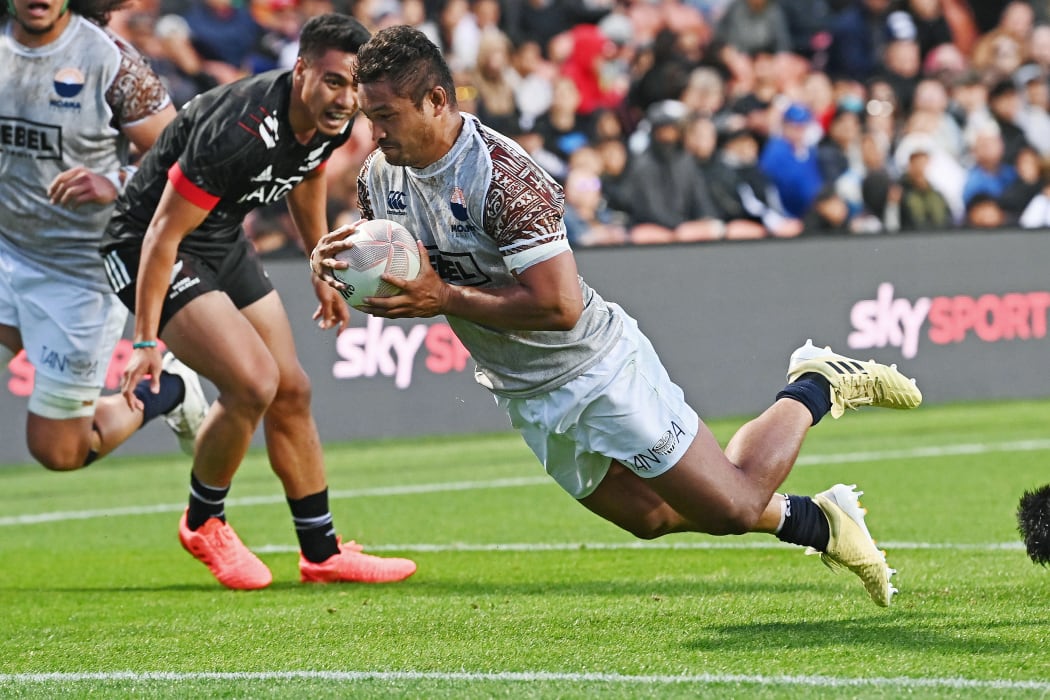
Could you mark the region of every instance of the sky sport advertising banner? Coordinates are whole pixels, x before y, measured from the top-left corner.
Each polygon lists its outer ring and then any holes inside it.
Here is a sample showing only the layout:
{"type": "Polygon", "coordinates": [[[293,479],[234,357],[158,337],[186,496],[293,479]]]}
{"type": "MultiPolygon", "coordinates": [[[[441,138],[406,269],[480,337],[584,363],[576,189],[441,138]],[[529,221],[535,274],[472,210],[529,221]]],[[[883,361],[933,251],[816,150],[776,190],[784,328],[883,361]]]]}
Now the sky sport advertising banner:
{"type": "MultiPolygon", "coordinates": [[[[736,242],[582,250],[576,254],[581,273],[601,295],[624,306],[650,337],[671,374],[703,417],[752,416],[768,406],[784,383],[789,353],[810,338],[848,356],[898,364],[907,375],[916,377],[928,404],[970,400],[1050,397],[1050,342],[1047,337],[1050,308],[1050,231],[950,232],[945,233],[850,236],[756,242],[736,242]]],[[[314,410],[323,441],[510,430],[508,421],[487,391],[473,381],[473,361],[443,319],[383,320],[352,310],[351,327],[340,336],[319,330],[310,318],[316,306],[305,260],[268,261],[267,267],[292,320],[300,358],[312,380],[314,410]]],[[[0,464],[30,461],[24,440],[26,399],[32,388],[33,365],[22,355],[0,377],[0,464]]],[[[174,451],[178,443],[158,419],[118,449],[119,455],[174,451]]],[[[118,345],[106,375],[106,390],[115,392],[130,351],[130,340],[118,345]]],[[[61,357],[44,357],[35,362],[62,362],[61,357]]]]}

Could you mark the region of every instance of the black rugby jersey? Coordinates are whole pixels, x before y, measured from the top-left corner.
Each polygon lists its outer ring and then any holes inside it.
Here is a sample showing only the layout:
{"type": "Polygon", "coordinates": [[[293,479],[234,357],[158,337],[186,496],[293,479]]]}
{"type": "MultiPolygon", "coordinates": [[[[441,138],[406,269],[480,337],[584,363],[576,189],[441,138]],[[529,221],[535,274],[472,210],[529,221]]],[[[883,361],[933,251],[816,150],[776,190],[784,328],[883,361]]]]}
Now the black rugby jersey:
{"type": "Polygon", "coordinates": [[[138,171],[116,203],[116,211],[102,240],[101,251],[141,242],[169,178],[180,195],[210,212],[202,224],[182,241],[180,249],[206,256],[223,250],[243,235],[242,222],[250,210],[284,198],[309,172],[323,166],[333,151],[349,139],[353,119],[337,137],[316,133],[308,144],[300,144],[293,134],[288,116],[292,86],[291,71],[270,71],[209,90],[186,104],[144,157],[138,171]]]}

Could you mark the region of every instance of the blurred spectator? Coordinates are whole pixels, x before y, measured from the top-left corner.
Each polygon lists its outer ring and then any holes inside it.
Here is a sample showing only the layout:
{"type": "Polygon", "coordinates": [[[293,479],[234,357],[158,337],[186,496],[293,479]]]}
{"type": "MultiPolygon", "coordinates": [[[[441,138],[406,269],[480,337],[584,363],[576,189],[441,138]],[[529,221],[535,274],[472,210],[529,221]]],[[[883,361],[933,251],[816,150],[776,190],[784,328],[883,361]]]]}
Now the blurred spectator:
{"type": "Polygon", "coordinates": [[[923,61],[937,47],[947,44],[953,44],[953,36],[951,28],[944,16],[941,6],[940,0],[907,0],[905,11],[908,15],[915,30],[915,36],[923,61]]]}
{"type": "Polygon", "coordinates": [[[652,45],[648,49],[648,66],[644,71],[631,85],[626,100],[631,107],[643,113],[654,103],[669,99],[679,99],[689,83],[690,75],[694,65],[677,50],[677,34],[670,28],[659,30],[652,45]]]}
{"type": "Polygon", "coordinates": [[[733,226],[732,230],[727,229],[727,237],[740,238],[759,238],[767,234],[776,237],[795,237],[802,231],[802,221],[786,214],[775,187],[758,165],[759,143],[755,134],[747,128],[730,128],[720,134],[718,149],[715,158],[705,169],[713,200],[722,214],[733,226]]]}
{"type": "Polygon", "coordinates": [[[901,178],[900,219],[900,231],[919,231],[949,228],[953,223],[951,211],[946,199],[930,182],[926,175],[930,162],[930,153],[920,148],[915,148],[910,153],[906,170],[901,178]]]}
{"type": "Polygon", "coordinates": [[[753,54],[760,51],[771,53],[788,52],[792,50],[792,42],[786,18],[779,4],[774,0],[732,0],[717,25],[716,37],[746,54],[753,54]]]}
{"type": "MultiPolygon", "coordinates": [[[[312,17],[337,11],[334,0],[296,0],[296,8],[301,23],[312,17]]],[[[285,43],[278,59],[278,67],[285,70],[289,70],[293,68],[298,55],[299,45],[298,36],[285,43]]]]}
{"type": "Polygon", "coordinates": [[[833,78],[843,76],[863,82],[876,73],[886,41],[886,19],[891,8],[892,0],[856,0],[833,16],[829,27],[831,38],[826,69],[833,78]]]}
{"type": "Polygon", "coordinates": [[[827,62],[827,51],[831,41],[831,35],[828,30],[832,15],[832,3],[827,0],[791,0],[787,2],[780,0],[779,5],[786,22],[791,44],[790,51],[807,59],[816,68],[822,70],[827,62]]]}
{"type": "Polygon", "coordinates": [[[861,185],[861,193],[864,206],[862,213],[854,218],[854,231],[860,233],[896,232],[900,229],[900,206],[901,188],[894,175],[896,170],[889,157],[889,145],[877,132],[865,131],[861,138],[861,152],[865,173],[861,185]]]}
{"type": "Polygon", "coordinates": [[[545,57],[552,58],[546,53],[552,39],[574,25],[581,23],[595,23],[608,13],[613,4],[610,0],[527,0],[523,2],[505,2],[502,8],[503,26],[515,44],[527,40],[534,41],[544,49],[545,57]]]}
{"type": "Polygon", "coordinates": [[[962,129],[957,121],[948,111],[950,106],[948,92],[941,82],[931,79],[925,79],[917,83],[913,106],[913,115],[923,115],[926,133],[948,154],[957,160],[961,159],[965,151],[965,143],[962,129]]]}
{"type": "Polygon", "coordinates": [[[247,69],[254,74],[278,68],[284,68],[288,59],[287,52],[298,48],[298,37],[302,27],[303,19],[297,8],[297,0],[263,0],[252,3],[253,15],[262,30],[255,49],[249,54],[247,69]]]}
{"type": "Polygon", "coordinates": [[[530,127],[539,116],[550,109],[553,98],[553,81],[557,73],[557,68],[545,59],[541,47],[537,41],[523,40],[512,49],[511,64],[518,76],[514,83],[515,101],[523,122],[530,127]]]}
{"type": "Polygon", "coordinates": [[[652,130],[648,147],[630,161],[626,186],[630,209],[632,242],[642,244],[715,239],[725,236],[725,224],[716,218],[716,210],[692,157],[683,147],[685,111],[683,103],[671,100],[653,104],[645,115],[652,130]]]}
{"type": "Polygon", "coordinates": [[[963,200],[967,207],[968,217],[971,200],[978,195],[988,195],[998,201],[1006,189],[1017,177],[1014,167],[1008,162],[1004,162],[1004,144],[999,128],[994,122],[988,122],[974,133],[972,144],[974,164],[967,172],[967,177],[963,190],[963,200]]]}
{"type": "Polygon", "coordinates": [[[1045,24],[1041,24],[1034,27],[1030,35],[1027,54],[1028,60],[1042,68],[1045,73],[1050,73],[1050,25],[1045,24]]]}
{"type": "Polygon", "coordinates": [[[553,97],[549,110],[536,118],[534,128],[541,135],[545,149],[566,163],[572,152],[588,143],[590,125],[578,115],[579,94],[575,82],[566,76],[560,76],[553,81],[553,97]]]}
{"type": "Polygon", "coordinates": [[[543,135],[537,130],[536,125],[523,121],[505,134],[512,138],[524,149],[527,154],[560,183],[564,183],[566,177],[568,173],[568,157],[563,159],[546,148],[543,135]]]}
{"type": "Polygon", "coordinates": [[[850,234],[850,212],[849,207],[845,200],[840,197],[833,187],[828,186],[818,192],[812,204],[803,221],[802,236],[850,234]]]}
{"type": "Polygon", "coordinates": [[[1011,79],[1005,79],[996,83],[989,91],[988,104],[989,112],[999,128],[1000,136],[1003,142],[1005,161],[1012,162],[1023,147],[1029,145],[1023,131],[1019,125],[1022,106],[1021,98],[1016,85],[1011,79]]]}
{"type": "Polygon", "coordinates": [[[817,145],[817,160],[822,180],[827,183],[833,183],[848,172],[854,173],[858,178],[857,193],[859,200],[859,178],[863,176],[863,169],[860,138],[861,134],[861,121],[857,111],[846,106],[836,110],[830,122],[826,134],[817,145]]]}
{"type": "Polygon", "coordinates": [[[950,89],[950,112],[962,128],[964,141],[968,140],[972,131],[978,126],[991,118],[987,105],[988,99],[988,90],[977,71],[967,71],[957,79],[950,89]]]}
{"type": "Polygon", "coordinates": [[[1050,88],[1047,81],[1047,74],[1039,64],[1030,63],[1023,66],[1014,74],[1013,79],[1020,92],[1021,102],[1016,121],[1023,133],[1025,140],[1035,148],[1042,157],[1050,156],[1050,107],[1050,88]]]}
{"type": "Polygon", "coordinates": [[[946,87],[953,85],[957,79],[965,73],[970,67],[968,59],[958,48],[951,44],[943,44],[932,49],[923,61],[922,72],[923,76],[937,80],[946,87]]]}
{"type": "Polygon", "coordinates": [[[565,206],[564,221],[570,245],[575,248],[604,245],[620,245],[628,242],[628,235],[623,219],[617,216],[608,206],[602,195],[602,183],[598,173],[587,167],[571,167],[564,186],[565,206]]]}
{"type": "Polygon", "coordinates": [[[680,99],[686,106],[689,112],[707,116],[717,119],[726,107],[726,90],[725,81],[716,69],[706,66],[699,66],[691,71],[685,88],[681,94],[680,99]]]}
{"type": "Polygon", "coordinates": [[[176,15],[167,15],[156,21],[153,15],[145,12],[133,12],[127,17],[124,27],[126,38],[148,59],[153,70],[161,79],[171,96],[174,105],[179,108],[198,94],[218,84],[215,78],[203,70],[203,61],[189,41],[189,29],[184,20],[176,15]]]}
{"type": "Polygon", "coordinates": [[[932,125],[929,120],[929,115],[917,114],[910,118],[894,152],[893,159],[898,171],[902,173],[908,170],[911,154],[917,149],[929,154],[929,164],[926,169],[926,177],[935,189],[944,196],[952,212],[953,220],[961,221],[965,214],[965,205],[963,192],[968,173],[966,168],[935,140],[931,137],[932,125]]]}
{"type": "Polygon", "coordinates": [[[997,199],[992,195],[985,193],[981,193],[974,196],[967,204],[966,217],[966,224],[975,228],[998,228],[1006,225],[1006,217],[997,199]]]}
{"type": "MultiPolygon", "coordinates": [[[[737,176],[719,161],[719,135],[714,122],[709,117],[693,114],[687,119],[684,142],[686,150],[693,156],[701,178],[707,185],[715,211],[715,216],[726,223],[725,239],[750,239],[766,237],[766,230],[757,217],[753,217],[743,209],[734,183],[725,182],[731,177],[735,180],[737,176]]],[[[753,168],[757,157],[757,145],[752,141],[749,155],[745,157],[753,168]]]]}
{"type": "Polygon", "coordinates": [[[414,27],[424,34],[438,47],[443,47],[440,25],[433,18],[428,15],[426,3],[422,0],[401,0],[400,4],[401,8],[400,17],[401,22],[414,27]]]}
{"type": "Polygon", "coordinates": [[[916,39],[916,29],[909,15],[899,11],[890,14],[887,19],[889,35],[882,57],[882,66],[878,73],[892,88],[897,98],[898,107],[907,115],[911,110],[915,88],[921,76],[922,63],[919,46],[916,39]]]}
{"type": "Polygon", "coordinates": [[[812,122],[812,117],[808,109],[796,104],[789,107],[783,115],[781,135],[769,137],[762,151],[760,164],[763,171],[775,185],[786,212],[792,217],[802,218],[808,210],[813,200],[824,184],[820,171],[815,147],[808,140],[807,133],[812,122]]]}
{"type": "Polygon", "coordinates": [[[1031,146],[1024,146],[1013,161],[1017,176],[1015,180],[1008,185],[999,199],[1000,204],[1009,223],[1016,223],[1029,203],[1041,190],[1043,186],[1041,179],[1041,160],[1039,154],[1031,146]]]}
{"type": "Polygon", "coordinates": [[[595,145],[595,149],[601,158],[601,164],[600,177],[602,181],[603,194],[609,207],[615,211],[626,213],[630,208],[629,193],[627,189],[628,166],[629,154],[625,141],[618,138],[609,138],[598,141],[595,145]]]}
{"type": "Polygon", "coordinates": [[[865,104],[865,129],[877,132],[889,141],[893,141],[897,138],[899,125],[904,122],[904,116],[898,106],[897,96],[890,84],[880,78],[875,78],[867,82],[867,90],[868,98],[865,104]]]}
{"type": "Polygon", "coordinates": [[[473,70],[469,72],[469,80],[477,90],[475,113],[483,123],[503,133],[516,133],[520,117],[516,100],[515,87],[519,77],[510,64],[510,41],[500,30],[491,28],[483,31],[479,41],[477,53],[477,63],[473,70]]]}
{"type": "Polygon", "coordinates": [[[973,67],[997,80],[1008,77],[1024,62],[1027,48],[1034,21],[1034,13],[1031,6],[1022,0],[1014,0],[1005,7],[995,28],[982,35],[975,44],[972,56],[973,67]]]}
{"type": "MultiPolygon", "coordinates": [[[[836,96],[834,84],[825,73],[818,71],[810,71],[803,80],[801,98],[805,105],[809,108],[821,130],[826,133],[839,107],[840,102],[836,96]]],[[[863,108],[863,102],[858,98],[844,96],[841,101],[842,105],[846,105],[859,111],[863,108]]]]}
{"type": "Polygon", "coordinates": [[[1050,161],[1044,160],[1040,166],[1040,180],[1042,184],[1041,190],[1028,204],[1020,216],[1019,225],[1027,229],[1042,228],[1050,228],[1050,161]]]}
{"type": "MultiPolygon", "coordinates": [[[[217,75],[222,83],[251,72],[249,60],[256,48],[263,31],[247,7],[232,0],[193,0],[185,14],[185,18],[190,30],[190,40],[205,61],[222,64],[233,69],[232,73],[217,75]]],[[[211,66],[208,71],[216,73],[223,69],[218,66],[211,66]]]]}
{"type": "Polygon", "coordinates": [[[597,25],[581,24],[570,29],[568,33],[572,40],[572,46],[569,56],[561,68],[562,74],[574,82],[580,96],[576,111],[585,118],[600,108],[617,108],[625,97],[626,85],[610,84],[606,70],[606,63],[611,60],[616,51],[616,45],[602,34],[597,25]]]}

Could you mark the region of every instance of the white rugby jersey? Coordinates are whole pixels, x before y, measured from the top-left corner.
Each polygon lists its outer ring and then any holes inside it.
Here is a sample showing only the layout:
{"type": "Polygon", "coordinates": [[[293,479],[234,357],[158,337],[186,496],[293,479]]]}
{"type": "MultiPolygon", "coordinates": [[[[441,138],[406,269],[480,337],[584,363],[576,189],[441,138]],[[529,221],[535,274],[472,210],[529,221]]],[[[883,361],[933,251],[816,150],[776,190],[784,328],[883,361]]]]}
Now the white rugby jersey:
{"type": "Polygon", "coordinates": [[[0,34],[0,215],[0,237],[30,262],[81,281],[90,288],[110,292],[98,252],[99,239],[112,211],[112,205],[84,204],[74,208],[50,204],[47,189],[57,174],[79,165],[101,173],[116,172],[127,161],[129,144],[118,128],[152,117],[170,102],[167,92],[141,56],[127,42],[75,13],[66,29],[56,41],[38,48],[24,47],[12,38],[10,19],[3,24],[0,34]]]}
{"type": "MultiPolygon", "coordinates": [[[[379,149],[367,158],[359,177],[359,201],[364,219],[385,218],[400,222],[426,245],[432,265],[441,278],[451,284],[493,289],[514,284],[513,271],[520,271],[570,249],[562,220],[563,200],[562,188],[512,140],[482,125],[473,115],[463,114],[464,124],[460,136],[445,157],[423,169],[389,165],[379,149]]],[[[622,332],[622,318],[580,278],[585,310],[574,329],[567,331],[504,330],[449,316],[448,322],[478,364],[478,381],[497,394],[512,397],[526,397],[553,390],[586,371],[605,354],[622,332]]]]}

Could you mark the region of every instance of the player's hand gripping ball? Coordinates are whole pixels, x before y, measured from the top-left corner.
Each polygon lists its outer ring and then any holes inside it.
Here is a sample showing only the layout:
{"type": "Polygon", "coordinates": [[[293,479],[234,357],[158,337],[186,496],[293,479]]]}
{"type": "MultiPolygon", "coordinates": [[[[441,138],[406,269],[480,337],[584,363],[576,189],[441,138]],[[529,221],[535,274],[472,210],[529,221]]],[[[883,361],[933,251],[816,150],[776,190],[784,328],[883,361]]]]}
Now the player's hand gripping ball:
{"type": "Polygon", "coordinates": [[[420,258],[415,237],[403,226],[397,222],[385,219],[363,221],[347,239],[353,246],[338,253],[334,258],[348,263],[348,269],[331,269],[332,276],[346,285],[346,289],[340,291],[347,304],[354,308],[362,308],[366,297],[386,297],[396,295],[400,289],[380,279],[381,274],[387,274],[408,280],[414,279],[420,271],[420,258]]]}

